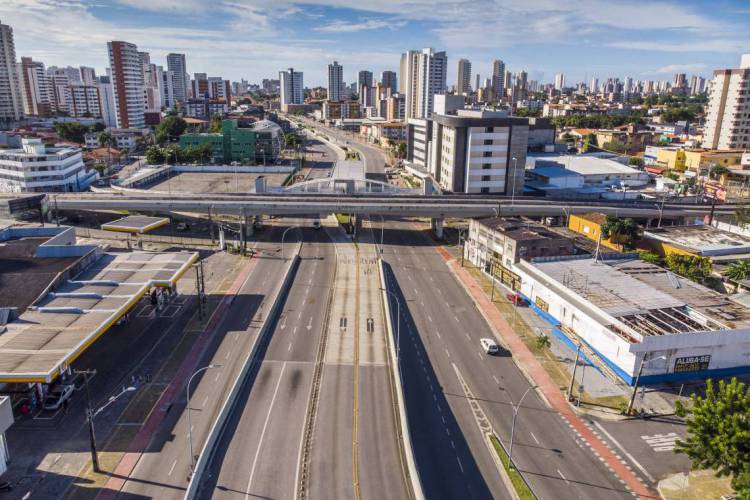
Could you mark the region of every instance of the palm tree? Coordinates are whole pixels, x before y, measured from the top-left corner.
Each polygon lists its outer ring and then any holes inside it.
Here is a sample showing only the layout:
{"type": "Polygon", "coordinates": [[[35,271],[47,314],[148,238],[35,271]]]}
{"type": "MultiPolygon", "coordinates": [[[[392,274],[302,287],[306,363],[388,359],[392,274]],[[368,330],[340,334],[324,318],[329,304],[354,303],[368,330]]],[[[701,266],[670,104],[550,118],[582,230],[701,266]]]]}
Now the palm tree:
{"type": "Polygon", "coordinates": [[[744,260],[742,261],[738,261],[731,264],[723,271],[723,274],[733,281],[738,282],[742,281],[746,279],[750,276],[750,260],[744,260]]]}
{"type": "Polygon", "coordinates": [[[114,138],[111,133],[105,130],[100,133],[98,137],[98,142],[101,147],[107,147],[108,151],[108,162],[111,167],[111,163],[112,165],[111,158],[111,148],[115,143],[114,138]]]}

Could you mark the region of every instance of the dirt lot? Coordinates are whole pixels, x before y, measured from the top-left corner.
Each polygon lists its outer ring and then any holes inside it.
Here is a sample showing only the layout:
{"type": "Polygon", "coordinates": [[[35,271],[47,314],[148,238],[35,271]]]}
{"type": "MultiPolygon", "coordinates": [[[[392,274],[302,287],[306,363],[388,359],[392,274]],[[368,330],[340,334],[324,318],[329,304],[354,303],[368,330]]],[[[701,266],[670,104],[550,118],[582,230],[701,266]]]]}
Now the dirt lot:
{"type": "Polygon", "coordinates": [[[285,179],[288,174],[276,174],[240,173],[236,174],[232,173],[191,173],[181,173],[173,176],[149,187],[149,190],[162,191],[166,192],[170,190],[177,193],[241,193],[254,191],[255,181],[258,177],[266,176],[268,187],[278,187],[285,179]]]}

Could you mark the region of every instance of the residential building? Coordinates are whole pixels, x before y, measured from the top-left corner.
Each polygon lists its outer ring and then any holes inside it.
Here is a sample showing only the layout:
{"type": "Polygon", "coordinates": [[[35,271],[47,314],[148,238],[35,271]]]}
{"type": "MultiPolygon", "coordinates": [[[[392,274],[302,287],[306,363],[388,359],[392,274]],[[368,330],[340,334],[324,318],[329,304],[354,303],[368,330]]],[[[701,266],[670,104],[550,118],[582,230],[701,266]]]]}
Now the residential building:
{"type": "Polygon", "coordinates": [[[161,103],[164,108],[168,110],[177,108],[177,101],[174,89],[175,77],[174,72],[170,70],[164,70],[162,66],[157,66],[157,73],[160,77],[159,87],[161,103]]]}
{"type": "Polygon", "coordinates": [[[81,84],[79,85],[71,85],[69,88],[70,103],[69,101],[69,114],[74,117],[89,117],[102,118],[101,99],[99,85],[87,85],[81,84]]]}
{"type": "Polygon", "coordinates": [[[144,106],[144,84],[141,58],[136,45],[122,41],[113,41],[108,43],[110,67],[115,100],[117,121],[118,128],[141,128],[145,127],[144,106]]]}
{"type": "Polygon", "coordinates": [[[57,75],[64,75],[69,83],[70,84],[82,84],[83,82],[81,76],[80,68],[69,66],[61,67],[53,66],[48,67],[48,72],[57,75]]]}
{"type": "Polygon", "coordinates": [[[406,163],[414,168],[426,173],[429,172],[429,165],[430,143],[432,136],[432,129],[433,121],[426,119],[411,118],[407,120],[407,128],[406,132],[407,142],[407,148],[406,163]]]}
{"type": "Polygon", "coordinates": [[[357,88],[360,89],[362,86],[371,87],[373,86],[373,72],[366,70],[362,70],[358,72],[357,88]]]}
{"type": "Polygon", "coordinates": [[[22,57],[18,66],[19,70],[23,94],[23,98],[24,114],[28,116],[46,117],[50,115],[52,111],[54,98],[54,94],[50,86],[50,81],[46,73],[43,62],[34,61],[28,57],[22,57]]]}
{"type": "Polygon", "coordinates": [[[591,80],[589,91],[593,94],[597,94],[599,90],[599,79],[595,77],[591,80]]]}
{"type": "MultiPolygon", "coordinates": [[[[123,150],[133,150],[141,144],[146,142],[151,132],[147,129],[143,128],[135,129],[128,129],[110,128],[106,130],[113,138],[115,143],[114,147],[123,150]]],[[[85,133],[85,146],[90,149],[95,149],[100,147],[99,138],[100,132],[85,133]]]]}
{"type": "Polygon", "coordinates": [[[96,178],[96,171],[86,174],[81,149],[69,146],[61,147],[46,147],[39,138],[23,138],[21,149],[10,149],[0,150],[0,191],[13,192],[79,191],[86,188],[96,178]]]}
{"type": "Polygon", "coordinates": [[[333,63],[328,65],[328,77],[327,96],[329,101],[338,102],[343,100],[344,85],[343,80],[343,68],[336,60],[333,63]]]}
{"type": "Polygon", "coordinates": [[[500,101],[505,94],[505,89],[510,86],[510,82],[506,82],[506,70],[505,63],[501,60],[498,59],[493,62],[493,68],[491,82],[494,99],[500,101]]]}
{"type": "Polygon", "coordinates": [[[472,66],[470,61],[466,59],[459,59],[458,64],[456,93],[466,95],[471,94],[471,70],[472,66]]]}
{"type": "Polygon", "coordinates": [[[703,146],[713,149],[750,149],[750,53],[742,56],[739,69],[725,69],[715,70],[711,86],[709,102],[706,108],[706,119],[703,146]]]}
{"type": "Polygon", "coordinates": [[[98,84],[100,100],[100,108],[103,121],[108,128],[115,128],[117,125],[117,120],[116,103],[114,95],[114,88],[111,82],[111,76],[107,75],[108,76],[100,76],[98,80],[98,84]]]}
{"type": "Polygon", "coordinates": [[[429,118],[432,114],[435,95],[445,93],[446,83],[447,57],[445,52],[436,52],[431,48],[426,48],[421,51],[408,51],[402,55],[401,64],[401,83],[406,102],[405,114],[406,118],[429,118]]]}
{"type": "Polygon", "coordinates": [[[345,119],[358,119],[362,117],[361,106],[358,101],[324,101],[321,108],[321,118],[324,120],[329,121],[345,119]]]}
{"type": "Polygon", "coordinates": [[[458,109],[454,114],[434,114],[432,118],[432,136],[430,140],[429,170],[443,190],[458,193],[523,194],[523,189],[529,127],[527,119],[510,117],[504,112],[481,110],[458,109]]]}
{"type": "Polygon", "coordinates": [[[285,111],[287,105],[299,105],[304,104],[304,94],[303,73],[296,71],[292,68],[287,71],[281,71],[279,74],[280,100],[281,108],[285,111]]]}
{"type": "Polygon", "coordinates": [[[386,99],[386,109],[385,118],[390,121],[395,120],[405,120],[405,97],[401,94],[394,94],[387,98],[386,99]]]}
{"type": "Polygon", "coordinates": [[[187,133],[180,136],[180,146],[184,148],[191,147],[199,147],[208,143],[212,149],[212,162],[217,163],[230,164],[234,162],[246,164],[256,164],[256,152],[257,132],[249,128],[239,128],[236,120],[223,120],[221,133],[187,133]]]}
{"type": "Polygon", "coordinates": [[[206,97],[202,98],[189,98],[183,105],[184,113],[186,117],[194,118],[208,121],[216,114],[224,115],[229,112],[229,104],[223,99],[213,99],[206,97]]]}
{"type": "Polygon", "coordinates": [[[12,28],[8,25],[0,24],[0,127],[6,126],[22,118],[23,114],[23,97],[21,87],[21,81],[18,74],[17,67],[13,34],[12,28]]]}
{"type": "Polygon", "coordinates": [[[190,80],[187,71],[185,54],[171,53],[167,55],[167,70],[173,73],[172,82],[175,104],[185,102],[188,97],[188,89],[190,80]]]}
{"type": "Polygon", "coordinates": [[[265,93],[270,94],[278,94],[280,90],[280,80],[274,79],[263,79],[261,87],[265,93]]]}
{"type": "Polygon", "coordinates": [[[564,74],[560,73],[555,75],[555,79],[554,88],[559,91],[563,89],[565,86],[565,78],[564,74]]]}
{"type": "Polygon", "coordinates": [[[390,89],[391,94],[394,94],[398,92],[397,72],[386,70],[381,73],[381,82],[385,88],[390,89]]]}
{"type": "Polygon", "coordinates": [[[84,85],[89,85],[89,86],[97,84],[97,79],[95,69],[90,67],[82,66],[79,69],[81,77],[81,83],[84,85]]]}
{"type": "Polygon", "coordinates": [[[63,113],[70,114],[70,109],[71,99],[70,92],[71,80],[68,72],[64,71],[62,68],[50,67],[47,71],[47,75],[49,80],[53,98],[52,111],[57,114],[63,113]]]}

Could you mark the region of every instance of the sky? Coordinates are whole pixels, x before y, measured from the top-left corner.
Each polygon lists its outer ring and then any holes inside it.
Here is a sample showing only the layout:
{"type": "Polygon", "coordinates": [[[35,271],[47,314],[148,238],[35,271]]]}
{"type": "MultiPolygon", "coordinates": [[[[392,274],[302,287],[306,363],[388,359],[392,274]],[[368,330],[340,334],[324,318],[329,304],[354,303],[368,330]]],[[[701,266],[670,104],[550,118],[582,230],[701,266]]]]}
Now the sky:
{"type": "Polygon", "coordinates": [[[201,72],[237,81],[241,78],[258,83],[264,78],[278,78],[278,70],[290,67],[303,71],[306,87],[326,84],[327,64],[335,60],[344,66],[345,81],[355,81],[358,70],[367,69],[379,74],[386,69],[398,71],[401,52],[429,47],[448,52],[448,85],[455,84],[457,61],[461,58],[472,60],[472,73],[489,76],[493,59],[502,59],[510,71],[527,70],[530,79],[552,82],[556,73],[565,73],[567,84],[612,76],[671,81],[675,72],[710,76],[714,69],[738,67],[741,53],[750,51],[750,3],[746,0],[682,0],[678,1],[620,0],[450,0],[333,0],[326,2],[315,0],[0,0],[0,22],[13,26],[17,59],[27,55],[48,65],[93,66],[100,75],[108,64],[106,41],[126,40],[151,53],[152,62],[166,66],[166,53],[186,53],[188,73],[201,72]]]}

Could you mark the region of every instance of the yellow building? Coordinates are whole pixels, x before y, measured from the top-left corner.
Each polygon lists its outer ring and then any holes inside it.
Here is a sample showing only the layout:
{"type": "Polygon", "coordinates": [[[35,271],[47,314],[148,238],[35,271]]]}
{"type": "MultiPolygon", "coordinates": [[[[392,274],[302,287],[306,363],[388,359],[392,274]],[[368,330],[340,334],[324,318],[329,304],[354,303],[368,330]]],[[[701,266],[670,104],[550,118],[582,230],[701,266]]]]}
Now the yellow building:
{"type": "MultiPolygon", "coordinates": [[[[601,227],[606,220],[605,214],[599,213],[587,213],[585,214],[571,214],[569,218],[568,228],[573,231],[582,235],[594,241],[598,242],[601,236],[601,227]]],[[[614,250],[620,251],[622,247],[618,244],[613,242],[609,239],[601,238],[601,246],[614,250]]]]}
{"type": "Polygon", "coordinates": [[[685,157],[685,165],[687,169],[701,176],[708,175],[710,168],[714,165],[720,165],[728,168],[741,164],[743,150],[719,150],[701,149],[698,148],[694,149],[688,149],[684,151],[685,157]]]}
{"type": "Polygon", "coordinates": [[[658,166],[665,167],[669,169],[681,172],[686,169],[686,155],[684,150],[680,148],[672,148],[662,147],[657,150],[656,162],[658,166]]]}

